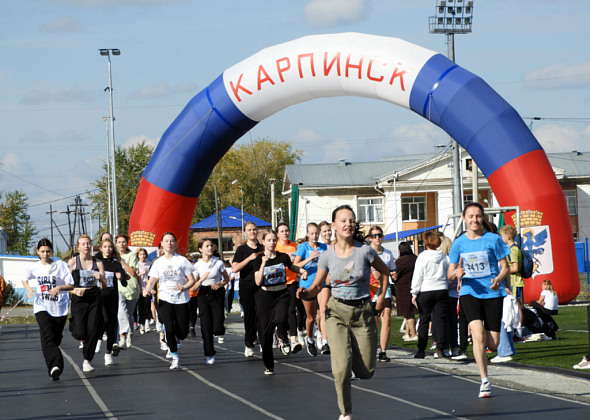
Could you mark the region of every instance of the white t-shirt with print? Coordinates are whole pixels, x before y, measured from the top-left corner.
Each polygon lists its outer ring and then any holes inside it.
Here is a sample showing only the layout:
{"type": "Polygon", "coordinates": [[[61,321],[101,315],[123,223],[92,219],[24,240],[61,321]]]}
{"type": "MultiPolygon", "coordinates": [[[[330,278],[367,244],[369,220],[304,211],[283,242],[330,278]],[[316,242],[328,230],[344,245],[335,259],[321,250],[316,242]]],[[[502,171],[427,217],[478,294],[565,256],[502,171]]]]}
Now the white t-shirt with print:
{"type": "MultiPolygon", "coordinates": [[[[68,264],[63,261],[58,260],[48,265],[43,265],[40,260],[28,266],[23,280],[28,282],[32,280],[36,280],[36,287],[34,299],[34,313],[45,311],[51,316],[56,317],[67,316],[69,308],[70,299],[67,291],[62,291],[55,297],[51,299],[50,292],[54,287],[74,284],[74,280],[70,271],[68,264]]],[[[34,288],[34,284],[29,285],[34,288]]]]}
{"type": "Polygon", "coordinates": [[[201,286],[210,286],[214,284],[222,282],[223,280],[222,274],[225,270],[225,265],[220,259],[216,258],[211,260],[208,262],[204,262],[203,259],[199,260],[194,266],[194,271],[197,276],[201,279],[206,273],[209,273],[207,277],[201,284],[201,286]]]}
{"type": "Polygon", "coordinates": [[[558,300],[557,295],[556,295],[552,293],[548,290],[543,290],[541,293],[542,296],[544,296],[544,307],[548,310],[558,310],[558,300]]]}
{"type": "Polygon", "coordinates": [[[174,304],[181,304],[188,303],[190,299],[188,290],[184,291],[176,290],[175,287],[177,284],[184,286],[188,281],[187,276],[193,273],[194,267],[185,257],[175,254],[171,259],[167,259],[163,256],[154,261],[149,272],[149,277],[159,278],[159,299],[174,304]]]}

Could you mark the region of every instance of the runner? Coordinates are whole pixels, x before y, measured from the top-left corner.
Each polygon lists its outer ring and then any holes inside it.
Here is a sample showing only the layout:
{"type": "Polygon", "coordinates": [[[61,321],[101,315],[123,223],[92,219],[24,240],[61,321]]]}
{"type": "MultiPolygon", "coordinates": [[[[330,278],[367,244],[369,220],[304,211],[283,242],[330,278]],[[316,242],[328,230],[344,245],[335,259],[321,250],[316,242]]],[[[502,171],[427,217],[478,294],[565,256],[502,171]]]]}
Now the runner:
{"type": "Polygon", "coordinates": [[[213,242],[209,239],[204,239],[199,242],[198,247],[202,257],[194,266],[196,275],[199,279],[192,289],[199,288],[199,292],[197,297],[203,342],[205,355],[207,358],[206,364],[211,365],[215,363],[214,335],[218,336],[218,341],[220,344],[224,343],[225,326],[224,328],[225,291],[224,287],[228,284],[229,280],[223,261],[217,258],[213,259],[213,242]]]}
{"type": "MultiPolygon", "coordinates": [[[[318,302],[318,318],[317,323],[322,339],[321,354],[330,354],[330,347],[329,349],[327,334],[325,329],[326,315],[326,309],[331,293],[329,287],[324,287],[317,296],[318,302]]],[[[332,230],[331,225],[328,221],[323,221],[319,224],[320,232],[320,236],[319,241],[325,244],[329,247],[332,242],[332,230]]]]}
{"type": "Polygon", "coordinates": [[[256,285],[261,288],[255,295],[259,337],[262,348],[262,357],[266,369],[265,374],[270,375],[274,374],[273,335],[276,327],[280,349],[288,348],[287,339],[287,328],[288,314],[291,295],[287,288],[287,270],[291,269],[294,274],[300,273],[304,280],[307,276],[307,271],[292,263],[290,257],[286,254],[276,251],[278,236],[274,231],[263,233],[264,254],[257,257],[254,263],[255,279],[256,285]]]}
{"type": "Polygon", "coordinates": [[[94,356],[97,343],[103,331],[102,302],[102,296],[98,286],[103,290],[106,286],[103,263],[91,255],[92,243],[88,235],[83,234],[78,238],[76,247],[79,252],[75,257],[70,259],[68,263],[74,279],[74,288],[71,299],[71,308],[70,331],[75,339],[83,342],[83,353],[84,357],[83,368],[84,373],[95,370],[91,363],[94,356]]]}
{"type": "MultiPolygon", "coordinates": [[[[111,239],[104,239],[101,244],[100,251],[96,258],[100,259],[103,263],[106,283],[106,288],[101,290],[102,302],[103,327],[100,336],[105,332],[107,337],[105,355],[105,365],[114,365],[113,356],[118,356],[120,348],[116,341],[117,335],[117,313],[119,308],[118,297],[118,283],[126,286],[128,276],[124,269],[119,261],[120,257],[111,239]]],[[[100,341],[99,339],[96,352],[98,352],[100,347],[100,341]]]]}
{"type": "Polygon", "coordinates": [[[479,203],[471,203],[466,205],[463,211],[463,220],[467,228],[465,234],[457,238],[453,243],[449,257],[450,263],[448,271],[448,280],[453,281],[457,278],[459,282],[460,298],[460,305],[464,310],[470,328],[473,341],[473,351],[481,377],[480,398],[491,397],[491,385],[488,379],[487,366],[486,345],[490,350],[495,351],[499,343],[499,334],[501,326],[503,297],[507,295],[504,289],[500,287],[500,281],[508,275],[509,269],[506,257],[511,253],[499,235],[484,231],[483,225],[484,209],[479,203]],[[500,263],[501,270],[497,269],[500,263]]]}
{"type": "MultiPolygon", "coordinates": [[[[139,326],[140,334],[151,332],[150,323],[150,319],[152,319],[151,306],[151,296],[145,297],[142,292],[138,298],[139,326]]],[[[141,285],[140,284],[141,289],[145,288],[148,280],[148,275],[152,262],[147,260],[148,256],[148,252],[143,248],[137,248],[135,251],[138,261],[137,275],[141,285]]]]}
{"type": "Polygon", "coordinates": [[[34,312],[40,331],[41,346],[49,374],[53,381],[58,381],[64,369],[64,360],[59,347],[63,337],[63,331],[67,318],[70,300],[67,291],[73,290],[74,280],[66,263],[60,260],[52,261],[51,256],[53,252],[52,243],[47,239],[43,239],[38,242],[36,250],[41,260],[28,266],[23,280],[23,284],[28,293],[28,299],[34,298],[34,312]],[[36,292],[29,286],[29,280],[37,280],[36,292]]]}
{"type": "Polygon", "coordinates": [[[374,274],[375,278],[381,282],[381,292],[375,304],[375,310],[379,313],[383,308],[386,282],[390,272],[371,247],[363,243],[363,236],[352,208],[346,204],[335,209],[332,214],[332,227],[336,234],[335,244],[322,254],[318,263],[318,269],[314,282],[309,289],[300,288],[297,295],[304,300],[314,298],[320,292],[329,274],[332,295],[328,303],[326,318],[326,329],[331,347],[331,363],[341,416],[340,420],[352,420],[351,379],[351,371],[360,379],[370,379],[373,375],[376,362],[377,339],[377,329],[369,292],[370,274],[370,266],[378,270],[374,274]]]}
{"type": "Polygon", "coordinates": [[[170,369],[179,369],[179,363],[178,346],[177,339],[182,340],[187,337],[189,329],[189,289],[196,283],[193,276],[194,266],[184,257],[176,254],[176,238],[173,233],[169,232],[162,235],[161,243],[164,251],[163,256],[154,261],[149,272],[149,280],[146,288],[143,293],[146,297],[150,294],[156,294],[155,287],[159,282],[158,297],[158,313],[164,323],[167,345],[170,351],[172,361],[170,369]]]}
{"type": "Polygon", "coordinates": [[[257,237],[258,232],[256,224],[252,222],[247,222],[245,226],[246,243],[239,246],[236,251],[232,264],[233,272],[240,274],[240,283],[239,288],[240,300],[243,310],[243,316],[245,331],[245,357],[253,357],[254,353],[253,349],[256,341],[256,328],[257,330],[255,294],[258,289],[254,280],[254,261],[258,255],[262,255],[264,251],[264,247],[258,242],[257,237]]]}
{"type": "MultiPolygon", "coordinates": [[[[323,243],[318,243],[319,233],[319,228],[317,224],[312,222],[307,225],[307,242],[303,243],[299,246],[295,255],[294,264],[304,267],[308,272],[308,279],[299,281],[299,286],[308,289],[313,283],[317,269],[317,263],[321,254],[327,250],[327,245],[323,243]]],[[[308,353],[312,356],[317,356],[317,351],[314,338],[314,324],[316,320],[318,303],[316,297],[315,299],[302,301],[307,315],[306,324],[307,339],[306,340],[308,353]]],[[[325,342],[321,343],[322,354],[329,354],[329,348],[328,341],[326,338],[325,342]]],[[[292,341],[292,350],[295,354],[296,352],[292,341]]],[[[302,346],[298,342],[299,348],[302,346]]]]}
{"type": "Polygon", "coordinates": [[[120,234],[116,238],[116,245],[121,258],[120,262],[123,267],[130,277],[125,287],[120,283],[118,284],[119,296],[119,307],[118,314],[119,332],[120,336],[119,345],[120,349],[129,349],[132,345],[133,323],[133,316],[140,294],[143,294],[141,285],[136,277],[136,271],[138,267],[137,255],[128,248],[129,239],[126,235],[120,234]]]}

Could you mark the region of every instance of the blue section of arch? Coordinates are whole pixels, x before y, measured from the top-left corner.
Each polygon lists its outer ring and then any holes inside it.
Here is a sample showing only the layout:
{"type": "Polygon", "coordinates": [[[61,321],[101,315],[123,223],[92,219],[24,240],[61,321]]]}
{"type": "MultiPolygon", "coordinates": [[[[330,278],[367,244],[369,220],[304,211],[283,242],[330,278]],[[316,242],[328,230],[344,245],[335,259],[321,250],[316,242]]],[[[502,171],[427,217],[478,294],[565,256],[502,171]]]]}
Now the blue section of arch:
{"type": "Polygon", "coordinates": [[[463,69],[442,55],[437,54],[428,61],[418,74],[410,96],[410,108],[417,113],[440,127],[464,147],[479,166],[483,174],[487,177],[507,163],[529,152],[542,148],[517,112],[487,84],[479,77],[463,69]]]}
{"type": "Polygon", "coordinates": [[[228,94],[223,82],[223,75],[220,76],[191,100],[163,135],[143,175],[148,182],[164,190],[186,197],[198,197],[217,163],[238,139],[258,123],[246,117],[234,104],[228,94]]]}

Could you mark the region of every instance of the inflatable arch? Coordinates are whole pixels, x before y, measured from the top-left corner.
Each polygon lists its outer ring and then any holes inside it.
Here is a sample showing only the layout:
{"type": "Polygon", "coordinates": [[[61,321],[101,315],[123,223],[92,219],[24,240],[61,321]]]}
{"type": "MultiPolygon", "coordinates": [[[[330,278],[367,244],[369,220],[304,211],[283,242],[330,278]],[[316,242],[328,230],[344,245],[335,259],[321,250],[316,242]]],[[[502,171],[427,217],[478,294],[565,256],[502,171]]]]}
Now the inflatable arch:
{"type": "Polygon", "coordinates": [[[442,55],[399,39],[354,33],[307,36],[265,49],[228,69],[192,99],[163,135],[142,177],[130,221],[130,233],[132,246],[156,246],[165,231],[176,232],[181,250],[187,248],[187,233],[201,192],[216,164],[237,140],[260,121],[289,106],[316,98],[347,95],[380,99],[410,109],[443,129],[463,146],[477,163],[488,180],[501,206],[521,206],[524,247],[536,256],[538,274],[527,282],[525,301],[538,298],[543,278],[551,279],[562,303],[575,299],[580,290],[573,239],[565,198],[543,149],[514,109],[480,78],[460,67],[442,55]]]}

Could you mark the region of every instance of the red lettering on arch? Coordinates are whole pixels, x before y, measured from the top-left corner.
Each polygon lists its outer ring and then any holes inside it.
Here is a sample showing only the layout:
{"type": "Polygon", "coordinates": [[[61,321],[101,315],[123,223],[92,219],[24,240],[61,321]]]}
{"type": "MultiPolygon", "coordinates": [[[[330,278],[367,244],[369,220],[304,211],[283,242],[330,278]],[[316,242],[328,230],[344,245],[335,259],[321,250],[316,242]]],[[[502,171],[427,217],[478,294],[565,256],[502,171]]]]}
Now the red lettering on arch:
{"type": "MultiPolygon", "coordinates": [[[[383,75],[379,78],[372,77],[371,75],[371,71],[372,65],[376,58],[372,58],[369,62],[368,66],[367,75],[368,79],[372,80],[373,81],[379,82],[383,81],[384,77],[383,75]]],[[[383,65],[385,66],[386,64],[384,61],[383,65]]]]}
{"type": "Polygon", "coordinates": [[[313,77],[315,77],[315,72],[313,58],[313,53],[309,53],[305,54],[302,54],[298,55],[298,66],[300,78],[303,78],[303,76],[301,64],[301,58],[304,57],[308,57],[310,58],[311,72],[313,77]]]}
{"type": "Polygon", "coordinates": [[[403,75],[413,70],[412,68],[408,68],[402,71],[398,71],[400,65],[401,67],[401,63],[398,63],[393,73],[389,83],[392,85],[395,78],[399,77],[400,79],[400,83],[402,91],[406,91],[405,90],[403,79],[403,75]]]}
{"type": "Polygon", "coordinates": [[[328,52],[326,52],[324,56],[324,74],[326,77],[330,73],[331,69],[335,62],[337,62],[337,63],[336,67],[338,76],[341,76],[340,63],[340,58],[341,54],[340,52],[336,53],[336,54],[328,66],[327,64],[328,52]]]}
{"type": "Polygon", "coordinates": [[[238,101],[239,102],[241,102],[241,99],[238,94],[238,91],[241,90],[248,94],[248,95],[252,95],[252,92],[241,86],[241,81],[243,76],[243,72],[239,77],[237,83],[235,87],[232,81],[230,81],[230,86],[234,95],[238,101]]]}
{"type": "Polygon", "coordinates": [[[291,68],[290,59],[287,57],[286,57],[276,60],[276,63],[277,69],[281,82],[284,82],[284,79],[282,73],[290,69],[291,68]],[[281,68],[280,63],[282,62],[286,62],[286,67],[281,68]]]}
{"type": "Polygon", "coordinates": [[[257,81],[258,83],[258,89],[260,92],[261,88],[261,84],[265,82],[270,82],[273,86],[275,83],[270,77],[262,65],[260,65],[258,71],[257,81]],[[265,76],[262,80],[261,78],[262,72],[265,76]]]}
{"type": "Polygon", "coordinates": [[[346,65],[345,73],[345,77],[349,77],[348,72],[349,68],[354,68],[358,69],[358,79],[361,79],[362,63],[363,63],[364,55],[361,55],[360,61],[358,65],[350,64],[350,62],[351,54],[349,53],[347,58],[346,65]]]}

